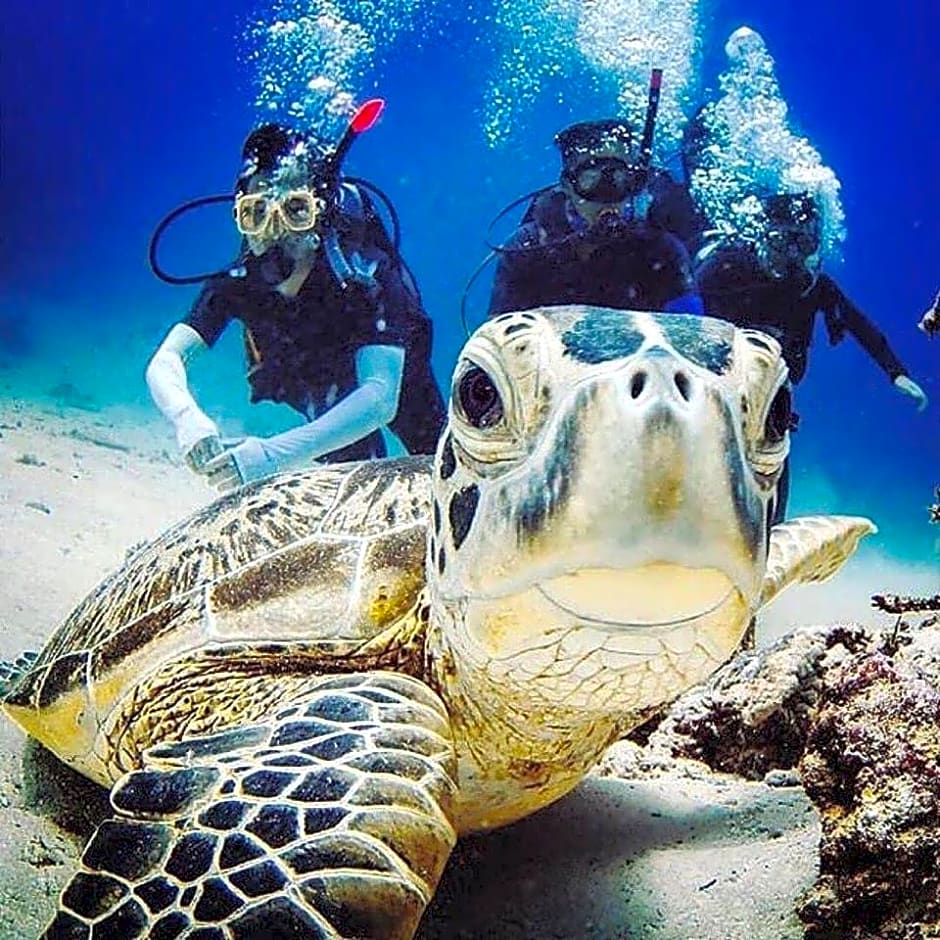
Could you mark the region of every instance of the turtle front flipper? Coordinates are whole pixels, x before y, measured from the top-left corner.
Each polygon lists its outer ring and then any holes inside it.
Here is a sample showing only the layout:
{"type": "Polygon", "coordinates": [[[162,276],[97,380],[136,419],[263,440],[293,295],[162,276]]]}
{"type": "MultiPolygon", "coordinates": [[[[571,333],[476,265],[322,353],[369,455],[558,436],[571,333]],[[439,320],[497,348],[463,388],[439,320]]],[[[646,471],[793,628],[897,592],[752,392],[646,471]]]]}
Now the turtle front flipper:
{"type": "Polygon", "coordinates": [[[795,518],[773,527],[759,605],[764,606],[772,600],[786,587],[794,583],[823,581],[835,574],[855,551],[862,538],[877,531],[877,527],[865,517],[820,515],[795,518]]]}
{"type": "Polygon", "coordinates": [[[15,661],[0,661],[0,702],[16,687],[20,680],[33,666],[39,654],[33,651],[26,651],[18,656],[15,661]]]}
{"type": "MultiPolygon", "coordinates": [[[[325,677],[312,692],[283,701],[267,720],[210,736],[157,746],[147,752],[145,769],[126,774],[111,793],[116,816],[101,825],[86,848],[79,870],[63,892],[60,909],[44,938],[199,938],[203,940],[247,940],[251,938],[411,938],[456,840],[451,815],[456,763],[447,716],[440,699],[422,682],[404,675],[379,672],[325,677]]],[[[257,679],[277,685],[277,676],[257,679]]]]}

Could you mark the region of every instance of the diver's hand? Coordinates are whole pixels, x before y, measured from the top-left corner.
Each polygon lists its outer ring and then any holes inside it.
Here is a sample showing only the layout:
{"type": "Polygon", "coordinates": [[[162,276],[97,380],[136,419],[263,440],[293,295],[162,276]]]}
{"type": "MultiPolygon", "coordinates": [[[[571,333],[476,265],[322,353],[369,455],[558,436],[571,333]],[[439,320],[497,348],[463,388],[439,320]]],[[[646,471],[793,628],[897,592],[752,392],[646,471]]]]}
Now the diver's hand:
{"type": "Polygon", "coordinates": [[[278,472],[279,468],[276,461],[265,446],[264,440],[256,437],[247,437],[240,442],[229,448],[206,464],[204,470],[210,484],[223,493],[234,489],[244,484],[270,476],[278,472]]]}
{"type": "Polygon", "coordinates": [[[893,385],[902,393],[909,396],[914,399],[917,404],[918,411],[922,411],[927,407],[928,399],[924,392],[917,383],[905,375],[901,375],[894,379],[893,385]]]}
{"type": "Polygon", "coordinates": [[[202,467],[206,460],[221,452],[222,448],[219,439],[219,431],[215,423],[194,404],[183,409],[173,420],[177,443],[188,467],[195,472],[202,472],[202,467]]]}
{"type": "Polygon", "coordinates": [[[940,334],[940,293],[938,293],[933,305],[923,316],[917,327],[929,337],[940,334]]]}
{"type": "Polygon", "coordinates": [[[185,461],[190,470],[196,473],[204,473],[207,463],[222,453],[223,446],[218,435],[214,434],[203,438],[196,442],[184,455],[185,461]]]}

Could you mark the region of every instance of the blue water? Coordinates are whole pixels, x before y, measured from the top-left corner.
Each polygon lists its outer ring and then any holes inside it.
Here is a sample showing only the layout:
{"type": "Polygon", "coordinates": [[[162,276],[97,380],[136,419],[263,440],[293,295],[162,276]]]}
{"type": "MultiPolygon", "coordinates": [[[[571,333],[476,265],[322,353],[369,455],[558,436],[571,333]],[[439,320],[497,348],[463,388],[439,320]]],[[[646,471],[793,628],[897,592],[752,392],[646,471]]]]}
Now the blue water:
{"type": "MultiPolygon", "coordinates": [[[[270,7],[243,0],[141,4],[104,0],[91,5],[15,0],[6,7],[0,86],[3,90],[2,177],[4,216],[0,318],[0,364],[70,365],[74,374],[97,374],[96,400],[149,406],[141,375],[147,358],[169,325],[184,314],[197,289],[164,286],[147,271],[146,248],[152,226],[182,200],[231,188],[243,136],[259,119],[244,31],[252,18],[271,18],[270,7]]],[[[920,416],[850,340],[832,350],[820,334],[797,402],[804,421],[796,440],[793,510],[863,511],[880,522],[882,547],[901,560],[936,563],[940,528],[928,526],[925,508],[940,477],[940,339],[931,345],[914,326],[940,285],[940,187],[936,103],[940,96],[935,44],[940,14],[927,0],[904,4],[904,14],[859,12],[833,0],[795,0],[779,4],[734,2],[712,3],[702,25],[701,85],[714,88],[725,37],[743,22],[761,31],[777,62],[777,75],[798,131],[808,136],[840,178],[848,233],[843,263],[831,270],[850,295],[877,321],[932,403],[920,416]]],[[[464,284],[483,253],[485,225],[505,202],[556,178],[557,166],[551,135],[566,123],[614,111],[614,96],[569,63],[533,97],[503,147],[491,147],[482,132],[484,90],[497,62],[486,35],[495,5],[478,1],[423,4],[425,24],[384,47],[353,90],[359,100],[377,93],[389,100],[384,119],[353,150],[346,170],[372,178],[390,194],[402,219],[404,253],[416,273],[436,326],[435,368],[444,385],[463,337],[457,310],[464,284]]],[[[174,270],[208,270],[226,263],[237,244],[225,210],[219,208],[191,218],[167,239],[165,263],[174,270]]],[[[196,385],[225,415],[250,421],[235,341],[216,354],[231,357],[230,388],[196,385]]],[[[486,293],[485,278],[471,296],[470,310],[478,315],[486,293]]],[[[24,396],[37,390],[6,384],[3,394],[24,396]]]]}

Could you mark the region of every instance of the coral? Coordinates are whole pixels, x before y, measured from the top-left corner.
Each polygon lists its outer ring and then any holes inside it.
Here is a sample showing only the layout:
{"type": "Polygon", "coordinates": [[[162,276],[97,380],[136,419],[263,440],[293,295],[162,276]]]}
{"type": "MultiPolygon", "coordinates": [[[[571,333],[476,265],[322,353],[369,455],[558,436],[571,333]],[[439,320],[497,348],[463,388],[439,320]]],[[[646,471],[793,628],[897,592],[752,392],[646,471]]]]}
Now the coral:
{"type": "Polygon", "coordinates": [[[919,323],[920,327],[929,337],[940,333],[940,309],[936,307],[926,312],[919,323]]]}
{"type": "Polygon", "coordinates": [[[899,616],[893,627],[881,631],[851,625],[798,629],[767,649],[741,653],[706,684],[680,698],[649,736],[641,764],[678,758],[699,760],[718,770],[770,781],[776,774],[794,780],[793,767],[819,811],[822,825],[819,880],[798,909],[810,940],[913,940],[940,936],[940,623],[940,599],[875,595],[874,606],[899,616]],[[923,618],[915,625],[900,615],[913,615],[923,618]]]}
{"type": "Polygon", "coordinates": [[[874,607],[887,613],[898,615],[893,632],[887,642],[888,650],[893,652],[899,642],[909,637],[912,626],[911,622],[904,620],[901,615],[914,613],[921,616],[919,628],[932,627],[940,625],[940,594],[927,597],[919,597],[889,594],[891,595],[874,595],[871,600],[874,607]]]}
{"type": "Polygon", "coordinates": [[[914,612],[920,613],[927,612],[940,612],[940,594],[927,597],[918,597],[892,594],[890,595],[872,595],[872,605],[877,608],[888,613],[899,614],[914,612]]]}
{"type": "Polygon", "coordinates": [[[859,627],[803,628],[783,638],[770,648],[740,653],[707,683],[679,698],[649,738],[648,748],[660,754],[702,761],[713,769],[759,780],[772,770],[793,768],[801,757],[814,708],[820,696],[822,678],[830,664],[866,647],[871,638],[859,627]]]}
{"type": "Polygon", "coordinates": [[[810,938],[919,937],[940,925],[940,693],[914,663],[873,650],[831,671],[808,737],[799,771],[806,791],[821,812],[820,879],[799,910],[810,938]]]}
{"type": "Polygon", "coordinates": [[[932,307],[926,311],[919,323],[918,326],[929,338],[940,333],[940,291],[933,303],[932,307]]]}

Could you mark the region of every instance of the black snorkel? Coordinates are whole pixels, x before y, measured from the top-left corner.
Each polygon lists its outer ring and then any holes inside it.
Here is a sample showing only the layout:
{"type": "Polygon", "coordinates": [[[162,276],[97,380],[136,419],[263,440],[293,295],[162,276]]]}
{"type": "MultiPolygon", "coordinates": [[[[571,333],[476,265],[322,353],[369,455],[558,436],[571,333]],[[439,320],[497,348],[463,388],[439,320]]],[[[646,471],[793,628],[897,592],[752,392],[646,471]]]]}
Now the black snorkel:
{"type": "Polygon", "coordinates": [[[662,69],[654,68],[651,72],[648,95],[648,101],[643,133],[640,145],[639,166],[648,173],[652,162],[653,143],[662,83],[662,69]]]}
{"type": "MultiPolygon", "coordinates": [[[[375,124],[385,107],[384,99],[370,99],[356,110],[335,149],[322,163],[318,173],[317,187],[328,204],[327,225],[321,237],[325,252],[334,273],[344,288],[350,283],[360,282],[371,286],[370,272],[358,269],[347,261],[339,245],[337,234],[332,223],[339,202],[339,188],[344,179],[340,174],[343,160],[356,139],[375,124]]],[[[155,227],[148,246],[148,259],[150,267],[156,277],[169,284],[184,285],[198,283],[219,275],[244,276],[244,266],[238,264],[196,275],[178,276],[165,271],[158,261],[158,245],[166,229],[180,216],[190,211],[204,206],[226,202],[235,204],[235,194],[219,194],[189,200],[169,212],[155,227]]],[[[281,245],[274,245],[260,257],[262,278],[267,282],[279,283],[287,278],[293,269],[293,262],[281,245]]],[[[372,184],[358,178],[349,178],[349,182],[367,189],[379,197],[390,214],[393,227],[393,243],[397,254],[400,241],[397,213],[385,193],[372,184]]]]}
{"type": "Polygon", "coordinates": [[[220,194],[192,199],[180,205],[167,214],[156,226],[150,240],[148,250],[148,259],[151,270],[160,280],[173,285],[186,285],[200,282],[227,271],[213,271],[191,276],[177,276],[169,274],[160,266],[157,256],[157,247],[164,232],[172,222],[185,213],[202,206],[227,202],[234,204],[236,197],[232,194],[220,194]]]}
{"type": "MultiPolygon", "coordinates": [[[[340,172],[342,164],[348,151],[361,134],[373,127],[384,109],[386,101],[376,98],[367,101],[357,109],[335,149],[325,162],[323,170],[323,178],[331,210],[335,212],[339,201],[340,172]]],[[[347,258],[340,245],[336,227],[328,224],[322,235],[322,243],[327,260],[342,290],[347,290],[352,283],[372,294],[378,290],[373,274],[376,266],[360,264],[347,258]]]]}

